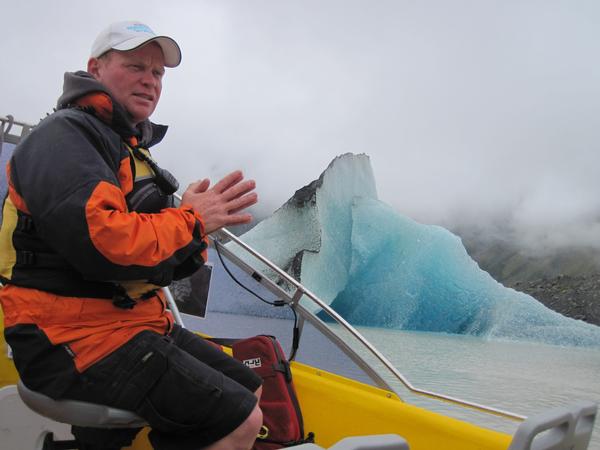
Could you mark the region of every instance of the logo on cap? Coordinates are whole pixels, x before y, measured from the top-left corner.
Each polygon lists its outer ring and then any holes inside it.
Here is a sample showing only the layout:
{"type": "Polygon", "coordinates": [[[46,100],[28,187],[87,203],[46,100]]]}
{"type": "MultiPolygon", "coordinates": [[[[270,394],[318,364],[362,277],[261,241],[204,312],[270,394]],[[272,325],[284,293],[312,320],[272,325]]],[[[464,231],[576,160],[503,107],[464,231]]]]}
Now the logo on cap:
{"type": "Polygon", "coordinates": [[[147,26],[143,24],[134,24],[126,27],[127,29],[132,31],[135,32],[141,32],[153,34],[155,33],[147,26]]]}

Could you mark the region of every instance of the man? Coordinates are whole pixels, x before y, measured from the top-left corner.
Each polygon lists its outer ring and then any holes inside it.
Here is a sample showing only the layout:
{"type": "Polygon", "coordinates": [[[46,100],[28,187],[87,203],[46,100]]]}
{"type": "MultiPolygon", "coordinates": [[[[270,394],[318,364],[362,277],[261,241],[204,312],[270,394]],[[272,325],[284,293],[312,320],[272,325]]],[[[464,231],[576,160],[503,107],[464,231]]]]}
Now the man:
{"type": "MultiPolygon", "coordinates": [[[[254,181],[244,179],[240,171],[233,172],[211,187],[206,179],[194,183],[184,192],[181,206],[174,207],[171,194],[177,189],[176,182],[153,161],[147,149],[161,140],[167,128],[148,121],[160,98],[165,67],[177,67],[182,56],[174,39],[155,35],[144,23],[120,22],[108,27],[95,40],[86,72],[67,73],[56,112],[42,121],[17,148],[7,167],[9,188],[0,235],[0,276],[5,287],[0,291],[0,299],[5,317],[5,334],[22,380],[29,388],[50,396],[101,403],[136,412],[151,425],[150,441],[156,449],[250,449],[262,423],[262,414],[257,404],[262,382],[252,371],[197,336],[175,325],[158,288],[176,279],[190,275],[204,263],[208,234],[224,226],[250,222],[251,216],[243,211],[257,201],[254,181]]],[[[85,449],[117,449],[130,443],[138,430],[101,430],[73,427],[73,432],[85,449]]]]}

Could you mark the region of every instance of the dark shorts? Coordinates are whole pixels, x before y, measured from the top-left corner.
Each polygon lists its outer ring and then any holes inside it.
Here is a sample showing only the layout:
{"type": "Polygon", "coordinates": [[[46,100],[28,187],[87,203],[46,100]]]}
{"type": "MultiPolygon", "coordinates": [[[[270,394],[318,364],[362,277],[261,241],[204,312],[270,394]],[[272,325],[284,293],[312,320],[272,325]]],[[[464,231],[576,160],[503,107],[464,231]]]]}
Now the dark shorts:
{"type": "MultiPolygon", "coordinates": [[[[112,354],[87,369],[64,397],[101,403],[135,412],[146,420],[152,429],[148,437],[155,449],[183,450],[202,448],[226,436],[244,422],[256,405],[257,400],[253,392],[260,386],[262,381],[254,372],[195,334],[176,326],[170,336],[163,336],[150,331],[140,333],[112,354]]],[[[85,439],[88,429],[73,428],[78,439],[85,439]]],[[[93,440],[97,442],[99,431],[95,430],[93,440]]]]}

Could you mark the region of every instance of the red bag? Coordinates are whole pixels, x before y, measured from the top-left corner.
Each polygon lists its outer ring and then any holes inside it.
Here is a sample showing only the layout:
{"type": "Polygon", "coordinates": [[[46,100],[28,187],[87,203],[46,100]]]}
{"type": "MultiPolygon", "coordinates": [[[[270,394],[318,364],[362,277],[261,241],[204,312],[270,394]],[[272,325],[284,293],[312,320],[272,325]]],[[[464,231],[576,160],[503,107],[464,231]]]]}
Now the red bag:
{"type": "Polygon", "coordinates": [[[259,404],[263,413],[263,427],[253,449],[258,450],[272,450],[308,442],[314,442],[314,433],[309,433],[307,439],[304,438],[303,419],[292,380],[292,375],[289,363],[278,341],[272,336],[260,335],[238,341],[232,345],[234,357],[256,372],[263,380],[263,390],[259,404]]]}

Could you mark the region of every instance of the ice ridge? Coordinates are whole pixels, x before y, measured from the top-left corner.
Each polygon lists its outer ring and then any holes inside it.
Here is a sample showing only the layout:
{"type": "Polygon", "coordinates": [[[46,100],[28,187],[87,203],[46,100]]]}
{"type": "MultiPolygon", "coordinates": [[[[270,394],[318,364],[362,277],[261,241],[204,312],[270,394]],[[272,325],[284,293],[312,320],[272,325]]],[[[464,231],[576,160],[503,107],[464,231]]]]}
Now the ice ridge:
{"type": "MultiPolygon", "coordinates": [[[[378,199],[373,175],[368,156],[348,154],[335,158],[318,180],[301,189],[275,213],[242,236],[243,240],[293,275],[353,324],[398,329],[466,334],[492,338],[530,340],[561,345],[600,345],[600,327],[565,317],[547,308],[530,296],[505,287],[496,281],[470,258],[459,238],[442,227],[420,224],[401,214],[378,199]]],[[[256,315],[273,315],[273,309],[256,308],[256,315]]]]}

